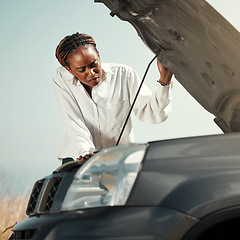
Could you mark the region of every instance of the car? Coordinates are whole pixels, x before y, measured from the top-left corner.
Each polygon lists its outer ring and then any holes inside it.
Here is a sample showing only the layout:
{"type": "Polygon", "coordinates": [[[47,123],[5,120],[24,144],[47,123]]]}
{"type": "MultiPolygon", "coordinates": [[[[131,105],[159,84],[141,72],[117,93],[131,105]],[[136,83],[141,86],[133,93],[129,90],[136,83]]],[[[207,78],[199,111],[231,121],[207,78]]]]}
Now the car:
{"type": "Polygon", "coordinates": [[[224,239],[231,240],[240,239],[240,150],[239,146],[240,138],[240,67],[240,34],[218,13],[205,1],[179,0],[95,0],[104,4],[111,10],[111,14],[131,23],[143,41],[174,74],[177,79],[184,87],[204,108],[215,116],[215,121],[225,134],[164,140],[145,143],[132,143],[110,147],[102,150],[92,157],[85,163],[74,161],[63,164],[50,175],[37,181],[32,190],[27,208],[28,217],[15,226],[10,239],[57,240],[73,239],[150,240],[189,240],[224,239]]]}
{"type": "Polygon", "coordinates": [[[64,164],[49,176],[36,182],[30,198],[27,210],[28,217],[14,227],[14,233],[10,239],[121,239],[167,239],[176,240],[182,239],[186,240],[225,239],[239,239],[240,235],[239,227],[240,217],[240,153],[239,146],[240,134],[232,134],[195,137],[180,139],[165,140],[143,144],[132,144],[115,146],[101,151],[84,164],[75,161],[64,164]]]}

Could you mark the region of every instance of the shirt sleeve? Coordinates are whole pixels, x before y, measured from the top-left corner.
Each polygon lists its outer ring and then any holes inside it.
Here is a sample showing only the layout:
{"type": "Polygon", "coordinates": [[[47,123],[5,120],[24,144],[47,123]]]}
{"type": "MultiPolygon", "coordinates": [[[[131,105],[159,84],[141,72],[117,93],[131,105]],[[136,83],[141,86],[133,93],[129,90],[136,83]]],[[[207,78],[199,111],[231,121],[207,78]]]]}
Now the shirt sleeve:
{"type": "Polygon", "coordinates": [[[61,147],[59,154],[59,159],[70,157],[74,159],[78,158],[81,154],[83,156],[86,154],[91,153],[95,151],[95,147],[93,143],[93,139],[91,134],[89,130],[86,126],[83,115],[79,106],[67,82],[67,81],[71,81],[66,73],[59,68],[54,72],[53,79],[54,89],[56,97],[60,110],[61,115],[63,119],[64,129],[61,147]]]}
{"type": "MultiPolygon", "coordinates": [[[[160,123],[166,120],[169,116],[171,109],[172,91],[170,85],[165,86],[159,85],[152,91],[145,85],[143,84],[135,104],[133,110],[135,114],[139,120],[147,123],[154,124],[160,123]]],[[[140,80],[136,72],[132,69],[130,69],[129,74],[129,80],[130,100],[132,104],[136,94],[140,85],[140,80]]]]}

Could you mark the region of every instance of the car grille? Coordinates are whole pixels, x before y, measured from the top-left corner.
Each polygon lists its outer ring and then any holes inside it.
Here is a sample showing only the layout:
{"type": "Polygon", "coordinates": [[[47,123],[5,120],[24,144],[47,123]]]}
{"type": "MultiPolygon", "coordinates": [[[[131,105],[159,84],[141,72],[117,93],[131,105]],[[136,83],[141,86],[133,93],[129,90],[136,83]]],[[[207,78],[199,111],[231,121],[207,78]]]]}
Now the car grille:
{"type": "Polygon", "coordinates": [[[32,193],[29,200],[26,213],[29,215],[36,213],[45,213],[50,211],[52,207],[54,199],[62,179],[61,177],[56,177],[52,178],[49,178],[40,180],[36,182],[33,188],[32,193]]]}
{"type": "Polygon", "coordinates": [[[25,230],[23,231],[15,231],[11,236],[9,239],[21,239],[28,240],[32,239],[32,238],[34,235],[36,231],[37,230],[25,230]]]}
{"type": "Polygon", "coordinates": [[[29,202],[27,208],[27,212],[26,210],[27,215],[31,214],[35,210],[37,202],[38,199],[44,182],[44,180],[40,180],[36,182],[33,188],[32,193],[30,197],[29,202]]]}
{"type": "Polygon", "coordinates": [[[50,191],[48,195],[47,202],[46,201],[45,211],[49,211],[51,209],[53,202],[54,198],[56,194],[61,181],[61,178],[55,178],[53,183],[52,184],[50,191]]]}

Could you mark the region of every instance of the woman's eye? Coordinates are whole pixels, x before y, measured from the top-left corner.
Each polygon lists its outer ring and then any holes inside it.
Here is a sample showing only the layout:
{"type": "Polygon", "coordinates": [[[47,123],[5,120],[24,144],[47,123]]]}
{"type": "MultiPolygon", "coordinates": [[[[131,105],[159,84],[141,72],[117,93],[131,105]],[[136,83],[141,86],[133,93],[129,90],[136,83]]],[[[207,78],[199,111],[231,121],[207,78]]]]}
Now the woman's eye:
{"type": "Polygon", "coordinates": [[[92,68],[96,67],[98,63],[95,61],[90,64],[90,68],[92,68]]]}
{"type": "Polygon", "coordinates": [[[82,68],[78,71],[81,73],[85,71],[85,68],[82,68]]]}

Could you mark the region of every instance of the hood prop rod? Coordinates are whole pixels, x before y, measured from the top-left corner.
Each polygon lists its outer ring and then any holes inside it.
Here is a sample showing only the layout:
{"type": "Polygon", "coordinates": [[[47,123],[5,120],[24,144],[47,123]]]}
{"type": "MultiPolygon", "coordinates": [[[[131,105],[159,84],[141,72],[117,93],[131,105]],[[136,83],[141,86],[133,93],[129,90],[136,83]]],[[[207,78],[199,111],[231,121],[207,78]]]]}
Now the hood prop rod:
{"type": "Polygon", "coordinates": [[[128,114],[126,119],[122,128],[116,144],[116,146],[118,145],[120,141],[126,126],[129,119],[134,106],[140,91],[145,79],[149,69],[154,60],[155,60],[161,51],[161,48],[154,57],[149,63],[143,77],[140,85],[134,99],[128,114]]]}

